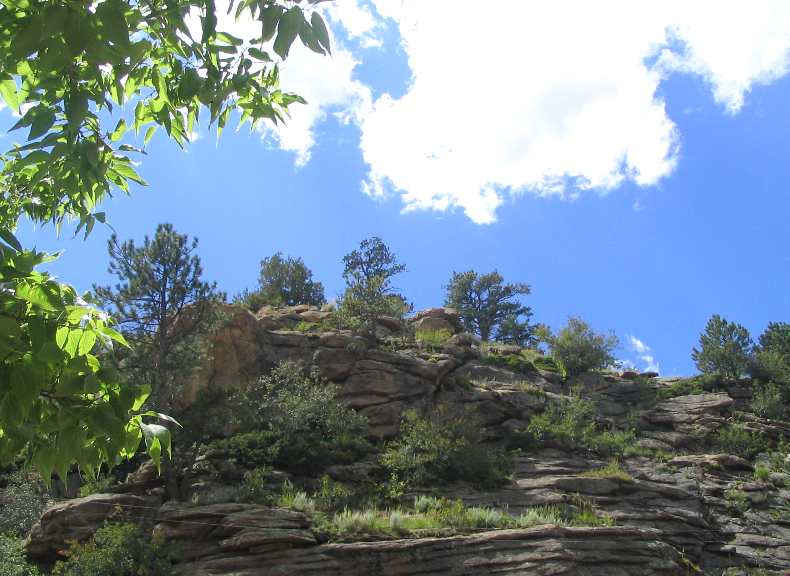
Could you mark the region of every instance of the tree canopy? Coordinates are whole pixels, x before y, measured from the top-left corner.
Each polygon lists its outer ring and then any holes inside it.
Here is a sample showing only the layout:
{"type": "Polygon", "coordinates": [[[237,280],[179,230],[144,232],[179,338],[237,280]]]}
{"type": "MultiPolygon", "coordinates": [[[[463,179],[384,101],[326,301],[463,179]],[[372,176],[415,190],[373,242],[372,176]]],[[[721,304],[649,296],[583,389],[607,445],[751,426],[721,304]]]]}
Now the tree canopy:
{"type": "Polygon", "coordinates": [[[374,337],[378,317],[387,315],[399,317],[409,310],[410,306],[403,297],[395,292],[392,283],[393,277],[407,270],[380,237],[372,237],[361,242],[358,248],[343,257],[344,267],[343,276],[346,282],[346,289],[341,300],[341,311],[345,317],[352,321],[358,330],[369,337],[374,337]]]}
{"type": "Polygon", "coordinates": [[[701,372],[718,374],[729,379],[738,379],[746,372],[749,367],[754,345],[748,330],[740,324],[728,321],[720,315],[713,315],[708,321],[704,330],[699,339],[699,348],[695,347],[692,351],[692,358],[701,372]]]}
{"type": "Polygon", "coordinates": [[[0,297],[0,465],[20,456],[35,463],[47,481],[53,468],[63,474],[72,462],[88,469],[132,455],[144,439],[155,462],[170,443],[166,427],[144,421],[140,410],[148,395],[146,387],[124,384],[99,358],[110,346],[127,344],[104,313],[86,304],[73,289],[34,269],[53,257],[23,248],[13,234],[19,217],[59,226],[74,218],[86,235],[107,216],[96,208],[114,191],[129,192],[132,183],[145,184],[133,166],[158,128],[182,146],[202,116],[220,132],[236,109],[241,124],[284,120],[290,105],[304,100],[280,88],[277,58],[285,59],[296,38],[317,53],[329,53],[329,34],[319,14],[309,10],[310,4],[287,0],[228,0],[229,13],[260,22],[261,36],[248,42],[219,29],[215,0],[115,0],[58,3],[41,0],[0,0],[0,98],[21,117],[12,128],[22,139],[0,155],[0,282],[5,288],[0,297]],[[142,134],[142,146],[129,139],[131,130],[142,134]]]}
{"type": "MultiPolygon", "coordinates": [[[[160,395],[175,373],[188,371],[195,362],[194,340],[204,332],[207,322],[214,312],[214,304],[225,299],[217,290],[216,284],[202,280],[202,264],[196,252],[199,240],[178,233],[171,224],[159,224],[153,238],[145,237],[142,246],[136,246],[132,239],[119,244],[115,234],[107,243],[110,262],[108,271],[119,280],[114,286],[94,286],[95,294],[102,307],[112,313],[121,331],[134,348],[124,355],[124,371],[150,386],[155,395],[160,395]]],[[[168,405],[164,398],[158,397],[158,406],[168,405]]]]}
{"type": "Polygon", "coordinates": [[[445,305],[457,309],[466,329],[479,335],[484,342],[493,338],[526,346],[532,336],[528,322],[532,314],[530,308],[524,305],[518,300],[519,296],[530,294],[530,286],[523,283],[505,283],[503,277],[495,270],[486,274],[479,274],[472,270],[464,272],[455,272],[446,288],[445,305]]]}
{"type": "Polygon", "coordinates": [[[312,272],[300,257],[287,257],[280,252],[265,258],[260,262],[259,286],[257,290],[244,292],[236,299],[255,312],[264,305],[277,306],[291,306],[300,304],[321,305],[326,302],[323,284],[313,280],[312,272]]]}

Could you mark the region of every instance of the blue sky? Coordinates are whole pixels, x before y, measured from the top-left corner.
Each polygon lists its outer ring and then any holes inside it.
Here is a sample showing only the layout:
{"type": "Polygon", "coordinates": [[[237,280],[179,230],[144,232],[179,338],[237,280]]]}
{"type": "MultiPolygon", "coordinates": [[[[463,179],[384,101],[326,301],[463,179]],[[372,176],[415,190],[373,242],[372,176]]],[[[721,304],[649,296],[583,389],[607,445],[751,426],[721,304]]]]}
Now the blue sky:
{"type": "MultiPolygon", "coordinates": [[[[519,36],[500,29],[470,45],[466,37],[477,22],[460,17],[453,27],[443,26],[441,3],[340,0],[328,13],[336,38],[332,60],[297,51],[283,66],[283,85],[307,96],[310,103],[284,130],[259,133],[225,131],[219,141],[203,126],[186,152],[157,135],[140,169],[150,186],[113,199],[104,206],[119,237],[139,239],[164,221],[198,238],[206,276],[231,295],[255,284],[259,259],[278,251],[303,258],[333,298],[342,290],[341,257],[366,236],[381,235],[409,268],[396,284],[418,309],[442,304],[444,284],[454,270],[499,270],[508,280],[529,282],[534,319],[559,328],[569,315],[580,315],[600,330],[613,329],[621,338],[620,356],[643,368],[658,365],[663,375],[693,373],[690,351],[710,314],[719,313],[748,327],[755,338],[770,320],[790,321],[790,247],[786,223],[790,208],[790,79],[788,69],[790,20],[781,4],[763,3],[746,14],[727,6],[716,23],[680,8],[653,14],[619,14],[631,29],[613,24],[607,7],[585,16],[589,30],[565,23],[556,12],[524,13],[519,36]]],[[[97,228],[87,242],[23,224],[21,238],[43,250],[66,250],[51,270],[80,289],[109,281],[105,243],[110,231],[97,228]]],[[[511,9],[530,11],[526,3],[513,3],[511,9]]]]}

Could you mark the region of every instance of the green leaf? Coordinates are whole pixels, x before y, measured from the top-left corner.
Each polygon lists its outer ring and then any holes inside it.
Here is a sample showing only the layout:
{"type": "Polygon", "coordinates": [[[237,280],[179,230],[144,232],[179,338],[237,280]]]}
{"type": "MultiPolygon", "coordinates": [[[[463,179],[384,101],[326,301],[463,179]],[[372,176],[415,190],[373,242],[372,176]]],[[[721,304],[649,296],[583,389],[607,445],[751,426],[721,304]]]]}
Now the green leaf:
{"type": "Polygon", "coordinates": [[[331,51],[329,35],[327,28],[322,18],[318,13],[314,11],[311,16],[311,27],[319,43],[327,52],[331,54],[331,51]]]}
{"type": "Polygon", "coordinates": [[[65,349],[65,346],[68,340],[70,330],[68,326],[62,326],[57,329],[56,334],[56,342],[57,346],[61,349],[65,349]]]}
{"type": "Polygon", "coordinates": [[[287,58],[291,46],[298,35],[304,19],[301,9],[297,6],[292,6],[280,19],[278,25],[277,34],[273,48],[276,53],[284,60],[287,58]]]}
{"type": "Polygon", "coordinates": [[[251,47],[248,49],[248,53],[255,58],[262,61],[267,62],[271,62],[271,57],[264,51],[254,47],[251,47]]]}
{"type": "Polygon", "coordinates": [[[16,83],[12,78],[0,80],[0,95],[9,107],[14,111],[19,112],[19,102],[16,83]]]}
{"type": "Polygon", "coordinates": [[[11,247],[18,252],[22,252],[23,250],[21,245],[13,233],[9,230],[5,228],[0,228],[0,238],[4,241],[11,247]]]}
{"type": "Polygon", "coordinates": [[[144,146],[147,146],[150,141],[154,135],[157,129],[157,126],[149,126],[146,130],[144,137],[144,146]]]}
{"type": "Polygon", "coordinates": [[[261,41],[265,43],[271,40],[277,30],[280,19],[284,11],[283,7],[279,5],[269,5],[261,11],[260,19],[262,24],[262,36],[261,41]]]}
{"type": "Polygon", "coordinates": [[[31,125],[31,129],[28,135],[28,140],[33,140],[39,137],[51,129],[55,121],[55,113],[48,109],[46,109],[37,113],[34,118],[31,125]]]}
{"type": "Polygon", "coordinates": [[[124,119],[120,119],[116,126],[115,130],[111,133],[110,137],[113,142],[120,140],[123,136],[126,130],[126,123],[124,119]]]}
{"type": "Polygon", "coordinates": [[[89,353],[92,349],[96,341],[96,333],[89,330],[85,330],[80,340],[78,349],[77,354],[83,356],[89,353]]]}

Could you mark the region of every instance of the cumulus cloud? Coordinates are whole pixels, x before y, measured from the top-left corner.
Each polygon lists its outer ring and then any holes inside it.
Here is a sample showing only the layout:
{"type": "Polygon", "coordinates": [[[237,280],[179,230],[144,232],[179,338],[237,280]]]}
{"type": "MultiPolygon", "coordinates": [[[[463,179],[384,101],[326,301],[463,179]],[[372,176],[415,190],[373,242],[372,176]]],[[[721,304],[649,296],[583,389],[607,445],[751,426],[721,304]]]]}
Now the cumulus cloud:
{"type": "MultiPolygon", "coordinates": [[[[498,208],[508,199],[523,194],[572,198],[589,191],[606,194],[627,181],[648,188],[672,173],[679,160],[681,137],[657,91],[661,81],[676,73],[693,74],[703,79],[724,111],[735,115],[744,104],[753,85],[767,84],[787,73],[790,65],[790,4],[784,0],[667,2],[647,3],[619,0],[563,0],[542,3],[504,0],[491,4],[463,4],[453,0],[344,0],[320,6],[333,28],[343,28],[354,50],[334,39],[331,58],[314,55],[297,41],[282,72],[282,86],[306,97],[308,106],[294,106],[287,127],[264,127],[264,136],[295,155],[297,165],[307,162],[315,142],[315,129],[331,114],[360,125],[360,149],[369,171],[360,188],[372,197],[400,194],[406,210],[463,210],[470,219],[480,224],[495,222],[498,208]],[[411,73],[405,93],[397,98],[385,93],[373,101],[371,89],[354,76],[365,47],[381,45],[384,26],[397,26],[411,73]]],[[[238,33],[245,25],[223,17],[219,25],[238,33]]]]}
{"type": "Polygon", "coordinates": [[[715,98],[734,114],[742,105],[750,86],[777,78],[787,72],[790,43],[790,5],[785,2],[667,2],[650,5],[625,1],[587,2],[582,0],[539,3],[504,0],[489,6],[461,7],[455,0],[372,0],[379,14],[396,21],[412,74],[408,93],[397,99],[384,94],[362,118],[361,151],[371,170],[363,191],[378,196],[393,191],[401,195],[407,209],[445,210],[458,206],[476,223],[492,223],[505,197],[528,192],[544,196],[574,196],[587,190],[610,191],[627,180],[642,186],[654,185],[672,172],[679,158],[679,135],[656,91],[661,80],[675,72],[697,73],[711,84],[715,98]]]}
{"type": "Polygon", "coordinates": [[[627,338],[628,345],[632,353],[636,354],[637,361],[631,360],[626,360],[622,362],[626,365],[635,368],[639,368],[644,371],[655,372],[659,373],[660,369],[659,364],[654,355],[650,347],[636,336],[630,335],[627,338]]]}
{"type": "MultiPolygon", "coordinates": [[[[275,126],[269,122],[260,124],[259,128],[263,138],[274,142],[282,149],[294,153],[296,164],[300,166],[308,162],[315,142],[315,128],[331,114],[344,122],[359,121],[361,112],[371,108],[371,93],[369,88],[351,76],[359,61],[332,36],[332,56],[322,56],[311,51],[297,39],[293,44],[286,63],[280,70],[280,83],[283,89],[300,95],[307,101],[306,105],[293,104],[289,108],[289,116],[284,124],[275,126]]],[[[230,33],[246,42],[260,35],[260,23],[254,21],[245,14],[237,20],[227,9],[227,0],[217,2],[218,30],[230,33]]],[[[369,10],[358,7],[356,11],[352,9],[335,10],[331,19],[349,29],[349,35],[361,37],[372,33],[377,24],[369,10]],[[365,14],[372,19],[368,24],[365,20],[365,14]]],[[[195,12],[187,22],[193,37],[200,37],[200,20],[195,12]]],[[[270,48],[270,55],[277,57],[270,48]]]]}

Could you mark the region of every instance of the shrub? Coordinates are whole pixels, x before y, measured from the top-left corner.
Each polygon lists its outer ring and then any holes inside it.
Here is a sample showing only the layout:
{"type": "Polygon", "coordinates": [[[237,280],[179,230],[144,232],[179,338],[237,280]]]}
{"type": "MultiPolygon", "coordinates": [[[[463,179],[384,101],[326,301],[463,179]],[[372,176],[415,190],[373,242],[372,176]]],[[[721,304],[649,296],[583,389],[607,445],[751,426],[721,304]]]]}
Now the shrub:
{"type": "Polygon", "coordinates": [[[116,480],[114,476],[101,474],[97,477],[89,477],[79,489],[78,493],[79,497],[85,497],[93,494],[105,492],[116,480]]]}
{"type": "Polygon", "coordinates": [[[290,481],[286,481],[283,485],[281,494],[277,502],[278,506],[291,509],[310,514],[314,513],[316,509],[316,505],[315,500],[304,491],[296,489],[290,481]]]}
{"type": "Polygon", "coordinates": [[[461,417],[440,406],[429,418],[422,418],[413,410],[406,412],[402,420],[400,437],[388,443],[379,461],[387,471],[406,486],[425,485],[438,480],[465,480],[482,487],[492,487],[506,483],[510,465],[509,460],[503,450],[483,444],[481,429],[478,419],[469,411],[461,417]]]}
{"type": "Polygon", "coordinates": [[[232,401],[243,419],[257,431],[238,434],[231,438],[215,442],[214,446],[229,450],[246,465],[254,467],[266,464],[276,464],[294,472],[309,473],[319,471],[329,464],[353,462],[368,450],[366,418],[336,400],[337,387],[318,377],[317,373],[306,374],[301,365],[286,361],[273,369],[271,373],[236,396],[232,401]]]}
{"type": "Polygon", "coordinates": [[[720,449],[725,453],[738,455],[747,459],[751,459],[759,453],[768,449],[764,438],[757,432],[753,432],[749,430],[741,424],[733,422],[719,429],[717,433],[715,442],[720,449]]]}
{"type": "Polygon", "coordinates": [[[0,510],[0,533],[11,533],[21,536],[26,535],[38,520],[49,501],[46,489],[39,475],[31,470],[16,470],[8,475],[5,480],[7,484],[0,496],[2,503],[0,510]]]}
{"type": "Polygon", "coordinates": [[[238,499],[245,502],[250,502],[264,505],[273,503],[274,496],[269,488],[269,482],[270,471],[267,467],[263,466],[245,472],[242,483],[238,492],[238,499]]]}
{"type": "Polygon", "coordinates": [[[725,505],[730,512],[740,515],[744,514],[750,508],[750,503],[746,493],[738,488],[734,487],[724,491],[725,505]]]}
{"type": "Polygon", "coordinates": [[[515,373],[527,375],[528,374],[534,374],[536,370],[532,362],[520,355],[504,355],[490,354],[480,359],[483,363],[507,369],[515,373]]]}
{"type": "Polygon", "coordinates": [[[754,478],[759,481],[766,481],[770,478],[771,471],[769,467],[757,465],[754,469],[754,478]]]}
{"type": "Polygon", "coordinates": [[[52,576],[165,576],[172,573],[172,568],[170,555],[160,540],[153,539],[138,526],[131,524],[108,524],[98,530],[87,542],[72,544],[67,552],[67,560],[56,563],[52,572],[52,576]]]}
{"type": "Polygon", "coordinates": [[[757,416],[770,419],[781,419],[785,417],[787,409],[783,399],[782,390],[779,385],[770,383],[764,384],[756,384],[753,391],[753,396],[751,404],[751,409],[757,416]]]}
{"type": "Polygon", "coordinates": [[[750,366],[753,347],[753,342],[746,328],[736,323],[730,322],[718,315],[714,315],[709,320],[699,339],[699,348],[692,348],[692,358],[700,371],[706,374],[715,373],[732,380],[740,378],[750,366]]]}
{"type": "Polygon", "coordinates": [[[532,363],[537,370],[560,374],[562,373],[562,369],[552,356],[537,355],[532,359],[532,363]]]}
{"type": "Polygon", "coordinates": [[[4,534],[0,533],[0,576],[40,576],[41,573],[36,566],[29,564],[25,556],[24,551],[23,540],[16,536],[9,534],[4,534]]]}
{"type": "Polygon", "coordinates": [[[549,345],[551,354],[560,364],[568,377],[576,376],[589,370],[602,369],[614,364],[616,360],[613,354],[619,343],[617,337],[613,334],[604,335],[595,333],[587,323],[578,317],[569,317],[567,326],[560,330],[556,336],[549,336],[549,345]]]}
{"type": "Polygon", "coordinates": [[[444,345],[452,336],[452,333],[448,330],[442,329],[440,330],[418,330],[415,335],[416,339],[425,345],[431,348],[438,348],[444,345]]]}
{"type": "Polygon", "coordinates": [[[613,458],[608,465],[587,471],[579,474],[580,477],[603,478],[606,479],[619,480],[625,482],[633,482],[633,477],[621,467],[620,462],[613,458]]]}
{"type": "Polygon", "coordinates": [[[704,393],[705,391],[700,380],[693,378],[680,380],[658,390],[656,394],[656,399],[660,401],[680,396],[700,394],[704,393]]]}
{"type": "Polygon", "coordinates": [[[568,449],[581,448],[609,456],[622,454],[634,441],[634,432],[630,430],[599,430],[594,421],[594,405],[575,394],[569,400],[560,402],[551,402],[543,413],[533,416],[527,428],[527,436],[540,445],[548,442],[558,444],[568,449]]]}

